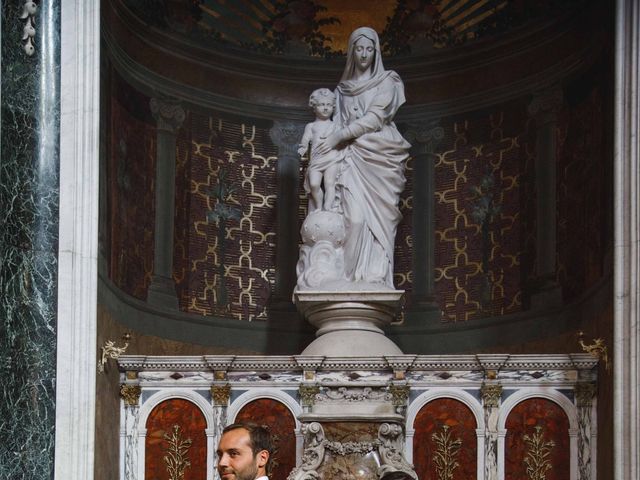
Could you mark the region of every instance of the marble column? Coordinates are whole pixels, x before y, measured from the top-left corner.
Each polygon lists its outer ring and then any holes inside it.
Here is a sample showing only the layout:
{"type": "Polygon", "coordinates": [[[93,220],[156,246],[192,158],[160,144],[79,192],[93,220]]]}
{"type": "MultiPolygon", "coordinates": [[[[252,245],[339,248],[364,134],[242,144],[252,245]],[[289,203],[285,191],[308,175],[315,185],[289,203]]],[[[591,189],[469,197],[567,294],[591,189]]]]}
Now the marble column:
{"type": "Polygon", "coordinates": [[[616,76],[614,139],[614,176],[615,207],[614,282],[614,400],[613,417],[614,439],[614,468],[613,479],[628,480],[640,478],[640,456],[638,452],[640,443],[640,272],[638,260],[640,256],[640,168],[640,140],[638,134],[640,130],[640,106],[638,102],[640,91],[640,4],[634,0],[619,0],[616,4],[616,46],[615,50],[616,76]]]}
{"type": "Polygon", "coordinates": [[[51,479],[54,471],[56,350],[58,269],[59,187],[60,161],[59,146],[60,108],[60,1],[44,0],[36,4],[24,1],[1,2],[1,39],[0,228],[0,478],[51,479]]]}
{"type": "Polygon", "coordinates": [[[557,190],[556,186],[557,152],[556,132],[557,124],[557,114],[563,102],[563,92],[558,86],[536,94],[529,105],[529,113],[535,120],[537,129],[536,148],[535,179],[537,197],[536,212],[536,279],[531,294],[531,308],[544,308],[562,304],[561,290],[556,280],[557,230],[557,190]]]}
{"type": "Polygon", "coordinates": [[[597,389],[593,383],[585,382],[578,382],[575,387],[575,400],[577,409],[578,425],[578,436],[577,440],[578,452],[578,480],[590,480],[595,477],[592,466],[592,453],[593,449],[592,444],[592,430],[594,426],[592,423],[592,418],[593,400],[597,389]]]}
{"type": "Polygon", "coordinates": [[[439,120],[409,125],[404,132],[405,138],[412,144],[411,153],[413,160],[413,208],[412,212],[413,236],[412,260],[413,276],[413,289],[411,310],[422,312],[421,319],[426,319],[440,320],[441,312],[435,300],[434,282],[435,262],[435,177],[434,170],[436,159],[435,150],[440,142],[444,137],[444,130],[439,124],[439,120]]]}
{"type": "Polygon", "coordinates": [[[490,384],[484,384],[481,388],[481,392],[484,412],[485,430],[484,472],[484,480],[498,480],[499,476],[498,469],[498,420],[500,403],[503,387],[498,384],[492,383],[490,384]]]}
{"type": "MultiPolygon", "coordinates": [[[[214,420],[213,431],[211,439],[211,447],[210,452],[214,452],[222,436],[223,430],[227,424],[227,412],[230,398],[231,388],[226,379],[226,373],[216,370],[214,378],[220,378],[225,379],[221,382],[217,380],[211,388],[211,394],[213,406],[213,416],[214,420]]],[[[212,468],[213,476],[213,480],[219,480],[220,478],[216,468],[212,468]]],[[[217,459],[213,458],[211,465],[217,464],[217,459]]]]}
{"type": "Polygon", "coordinates": [[[299,249],[298,188],[300,181],[300,163],[297,151],[303,133],[304,125],[300,123],[285,121],[275,121],[270,131],[270,138],[278,149],[277,174],[276,227],[276,259],[275,284],[271,306],[277,310],[294,310],[291,297],[297,281],[296,270],[299,249]]]}
{"type": "Polygon", "coordinates": [[[173,253],[175,200],[176,135],[185,118],[185,113],[182,107],[171,99],[159,98],[152,98],[150,102],[151,111],[157,122],[157,143],[156,166],[155,199],[154,266],[154,270],[147,298],[148,303],[165,309],[178,310],[178,303],[173,276],[173,253]]]}
{"type": "Polygon", "coordinates": [[[121,410],[121,434],[120,451],[124,458],[121,464],[121,470],[120,475],[123,480],[135,480],[139,467],[139,462],[145,459],[139,459],[139,436],[138,432],[139,428],[139,402],[141,394],[141,389],[139,385],[129,384],[122,384],[120,390],[120,395],[123,400],[121,410]]]}

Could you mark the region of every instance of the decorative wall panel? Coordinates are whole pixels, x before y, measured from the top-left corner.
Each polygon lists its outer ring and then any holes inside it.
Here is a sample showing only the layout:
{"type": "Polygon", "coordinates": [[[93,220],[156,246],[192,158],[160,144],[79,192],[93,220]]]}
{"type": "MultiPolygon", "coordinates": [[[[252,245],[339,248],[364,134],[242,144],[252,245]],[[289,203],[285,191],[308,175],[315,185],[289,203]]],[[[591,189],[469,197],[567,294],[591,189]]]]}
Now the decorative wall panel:
{"type": "Polygon", "coordinates": [[[289,409],[282,403],[272,399],[265,398],[252,401],[243,407],[236,416],[235,422],[246,421],[268,426],[276,445],[276,451],[272,458],[272,472],[270,477],[276,479],[285,479],[296,465],[296,444],[294,431],[296,426],[295,420],[289,409]]]}
{"type": "Polygon", "coordinates": [[[527,195],[530,169],[534,160],[532,131],[522,103],[508,104],[501,110],[443,122],[445,137],[438,149],[435,168],[436,182],[436,239],[436,270],[435,274],[437,299],[447,321],[461,321],[516,312],[522,309],[522,283],[529,267],[523,263],[525,250],[530,243],[530,206],[534,199],[527,195]]]}
{"type": "Polygon", "coordinates": [[[431,401],[421,408],[415,419],[413,426],[415,430],[413,441],[413,462],[419,479],[436,479],[445,478],[452,480],[476,478],[477,470],[477,454],[476,421],[470,409],[459,400],[448,398],[442,398],[431,401]]]}
{"type": "Polygon", "coordinates": [[[558,162],[558,257],[558,281],[562,286],[565,299],[569,300],[578,296],[603,277],[605,252],[610,245],[610,234],[603,226],[607,224],[607,188],[603,179],[611,178],[612,156],[606,151],[605,118],[601,88],[595,88],[567,105],[560,113],[557,136],[558,162]]]}
{"type": "Polygon", "coordinates": [[[507,432],[505,446],[505,480],[564,480],[569,479],[570,465],[569,424],[566,414],[557,404],[549,400],[541,398],[532,398],[524,401],[515,406],[510,412],[505,425],[507,432]]]}
{"type": "Polygon", "coordinates": [[[181,309],[191,313],[231,317],[244,320],[265,319],[267,302],[271,292],[275,266],[275,209],[276,161],[275,148],[269,140],[267,129],[254,125],[191,112],[177,138],[176,203],[174,272],[181,309]]]}
{"type": "Polygon", "coordinates": [[[128,294],[137,298],[145,299],[153,270],[154,240],[154,191],[156,152],[156,133],[155,122],[150,118],[149,98],[130,87],[114,73],[110,79],[110,88],[107,155],[108,209],[109,227],[104,234],[107,238],[104,244],[108,246],[109,276],[116,286],[128,294]]]}
{"type": "Polygon", "coordinates": [[[177,398],[164,401],[156,406],[149,416],[146,423],[145,456],[145,480],[204,480],[208,477],[206,471],[207,445],[205,432],[206,426],[206,421],[203,414],[196,405],[189,401],[177,398]]]}

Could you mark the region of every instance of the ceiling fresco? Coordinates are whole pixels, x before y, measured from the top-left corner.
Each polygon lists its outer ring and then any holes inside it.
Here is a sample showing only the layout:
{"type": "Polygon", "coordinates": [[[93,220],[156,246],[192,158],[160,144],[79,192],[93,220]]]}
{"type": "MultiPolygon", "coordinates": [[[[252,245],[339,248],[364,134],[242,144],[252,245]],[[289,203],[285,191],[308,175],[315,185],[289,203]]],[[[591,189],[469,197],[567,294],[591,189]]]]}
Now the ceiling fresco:
{"type": "Polygon", "coordinates": [[[363,1],[325,0],[122,0],[125,5],[148,24],[211,46],[233,46],[267,54],[326,58],[345,54],[348,36],[357,26],[369,25],[380,33],[384,55],[423,54],[473,41],[483,37],[500,34],[532,23],[556,18],[593,0],[369,0],[363,1]]]}

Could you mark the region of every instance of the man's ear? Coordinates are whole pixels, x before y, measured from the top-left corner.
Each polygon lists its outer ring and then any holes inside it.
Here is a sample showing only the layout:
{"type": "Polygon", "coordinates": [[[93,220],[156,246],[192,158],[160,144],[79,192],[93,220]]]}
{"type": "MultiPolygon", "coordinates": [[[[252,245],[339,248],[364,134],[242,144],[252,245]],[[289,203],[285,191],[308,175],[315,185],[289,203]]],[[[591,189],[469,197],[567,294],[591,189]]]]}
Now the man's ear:
{"type": "Polygon", "coordinates": [[[265,467],[269,458],[269,452],[266,450],[261,450],[257,455],[257,466],[260,467],[265,467]]]}

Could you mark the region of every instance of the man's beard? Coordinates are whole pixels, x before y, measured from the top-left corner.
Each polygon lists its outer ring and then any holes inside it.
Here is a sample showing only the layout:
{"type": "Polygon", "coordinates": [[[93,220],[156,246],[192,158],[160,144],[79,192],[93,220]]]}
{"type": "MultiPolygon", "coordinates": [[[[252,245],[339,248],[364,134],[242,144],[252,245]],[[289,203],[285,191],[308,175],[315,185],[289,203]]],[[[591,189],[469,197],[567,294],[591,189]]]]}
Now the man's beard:
{"type": "Polygon", "coordinates": [[[226,469],[219,473],[222,478],[223,473],[233,473],[235,476],[235,480],[256,480],[258,471],[258,466],[254,463],[239,471],[230,468],[226,469]]]}

